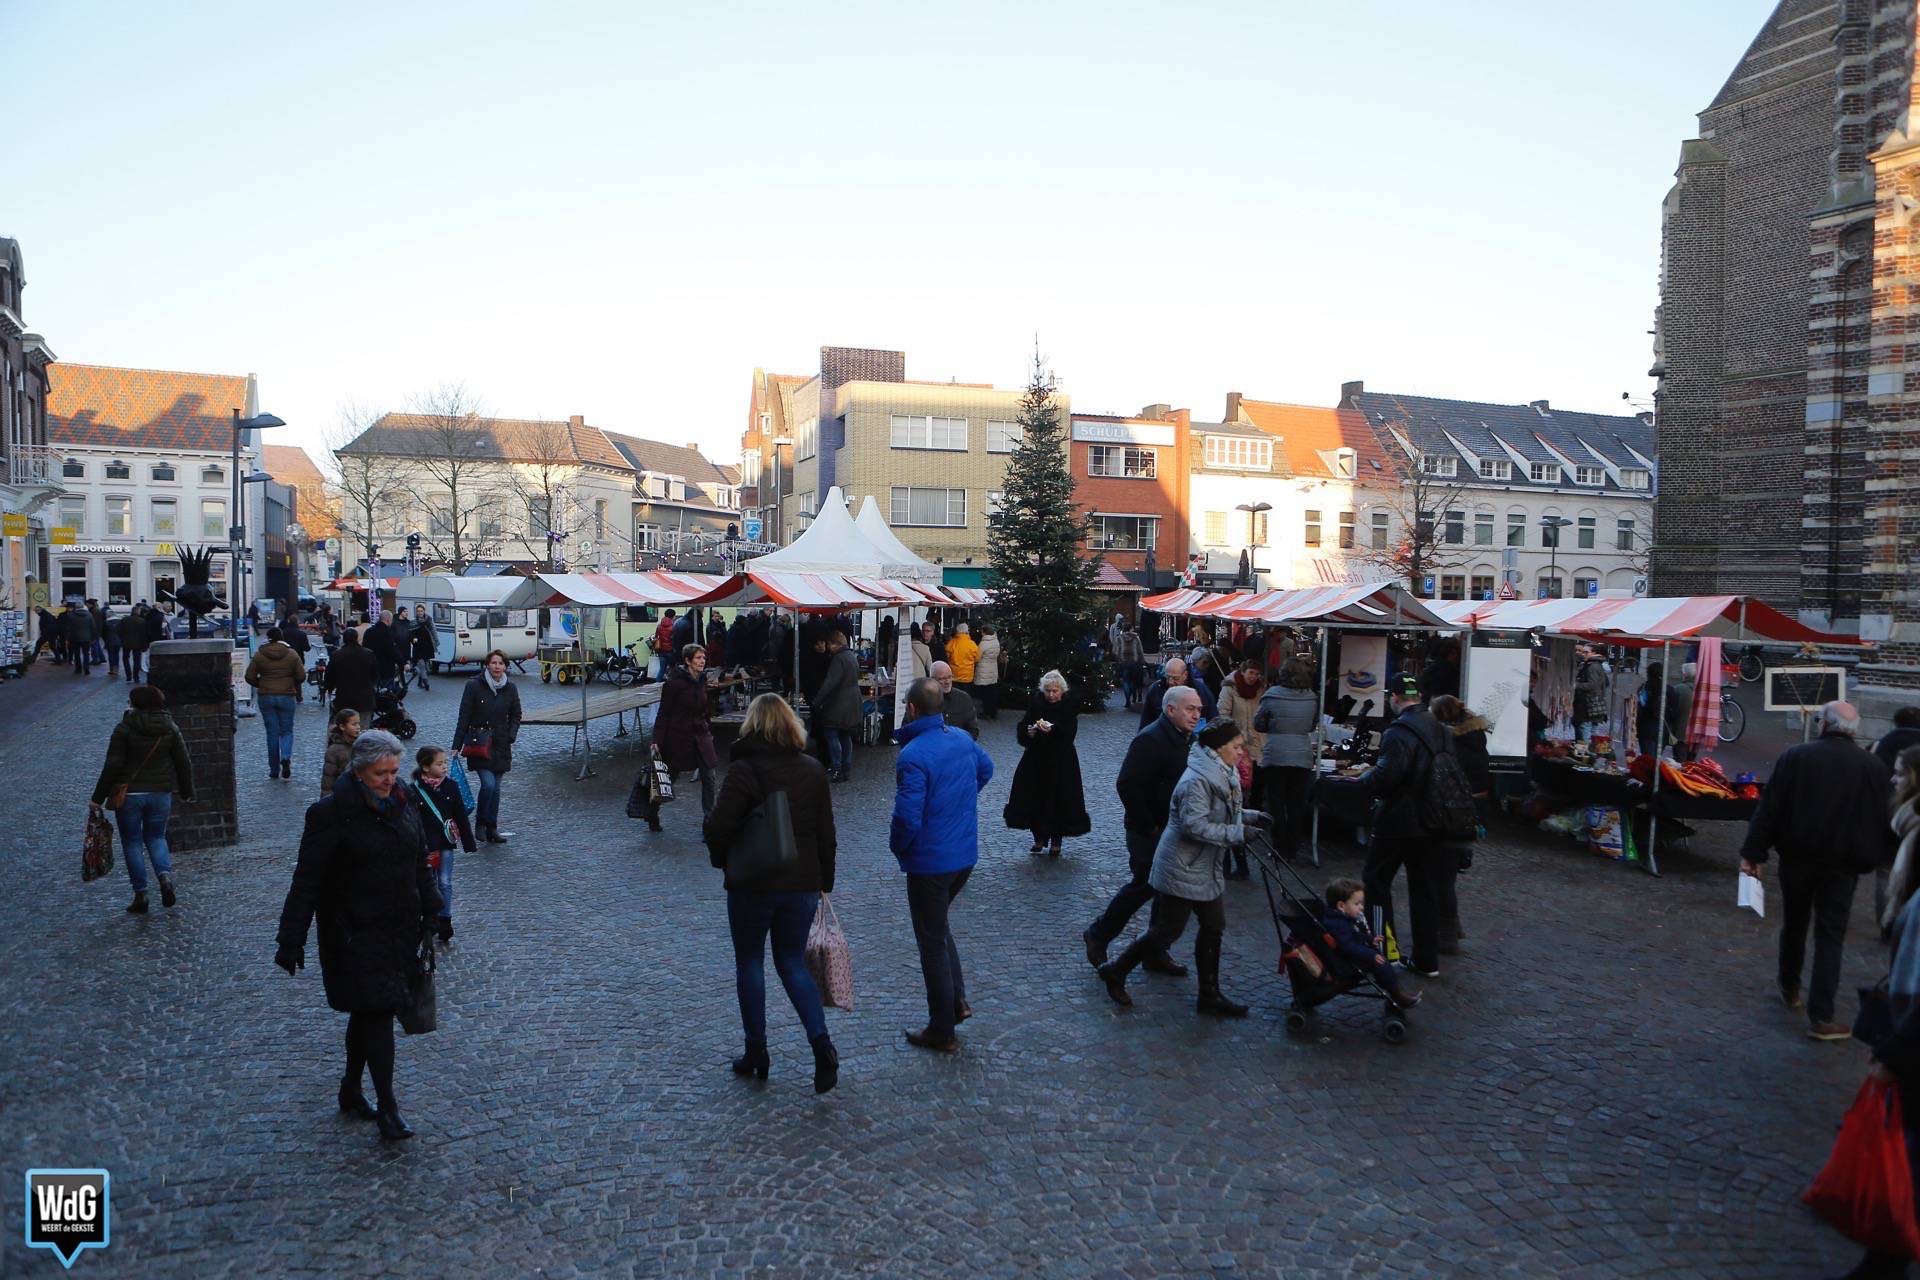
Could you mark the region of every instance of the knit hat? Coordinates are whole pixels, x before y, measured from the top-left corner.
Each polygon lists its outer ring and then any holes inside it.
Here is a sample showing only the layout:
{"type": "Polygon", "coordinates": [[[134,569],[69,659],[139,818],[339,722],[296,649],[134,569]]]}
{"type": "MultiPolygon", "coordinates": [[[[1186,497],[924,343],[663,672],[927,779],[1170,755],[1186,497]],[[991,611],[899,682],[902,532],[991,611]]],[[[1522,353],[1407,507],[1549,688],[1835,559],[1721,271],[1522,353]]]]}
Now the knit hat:
{"type": "Polygon", "coordinates": [[[1217,717],[1203,728],[1198,735],[1199,743],[1210,750],[1217,750],[1227,743],[1241,736],[1241,730],[1234,720],[1228,717],[1217,717]]]}

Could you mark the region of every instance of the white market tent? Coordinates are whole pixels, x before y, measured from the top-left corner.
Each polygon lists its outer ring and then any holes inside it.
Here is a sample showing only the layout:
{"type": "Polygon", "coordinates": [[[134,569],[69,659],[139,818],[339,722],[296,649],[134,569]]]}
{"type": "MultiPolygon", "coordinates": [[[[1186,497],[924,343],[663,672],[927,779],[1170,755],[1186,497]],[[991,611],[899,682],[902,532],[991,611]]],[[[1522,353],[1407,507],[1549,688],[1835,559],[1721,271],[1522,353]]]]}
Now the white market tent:
{"type": "MultiPolygon", "coordinates": [[[[881,576],[909,582],[939,584],[942,578],[941,568],[916,554],[899,539],[881,515],[874,496],[868,495],[855,522],[855,528],[884,558],[881,576]]],[[[830,499],[839,490],[830,490],[830,499]]]]}

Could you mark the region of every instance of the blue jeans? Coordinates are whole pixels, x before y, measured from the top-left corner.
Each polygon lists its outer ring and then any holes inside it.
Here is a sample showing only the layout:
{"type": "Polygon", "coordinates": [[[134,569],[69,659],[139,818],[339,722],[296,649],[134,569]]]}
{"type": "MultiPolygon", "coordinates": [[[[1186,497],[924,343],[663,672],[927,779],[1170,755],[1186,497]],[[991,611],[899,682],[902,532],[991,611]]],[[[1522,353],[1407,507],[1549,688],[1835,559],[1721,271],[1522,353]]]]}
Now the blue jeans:
{"type": "Polygon", "coordinates": [[[906,878],[909,909],[920,956],[929,1009],[928,1030],[939,1040],[953,1036],[957,1006],[966,1000],[960,959],[949,923],[949,908],[970,877],[972,867],[960,871],[938,874],[908,874],[906,878]]]}
{"type": "Polygon", "coordinates": [[[440,913],[441,919],[451,919],[453,906],[453,864],[456,850],[450,847],[440,851],[440,865],[436,873],[436,883],[442,902],[440,913]]]}
{"type": "Polygon", "coordinates": [[[806,938],[820,903],[817,892],[763,892],[734,890],[727,893],[729,923],[735,952],[737,992],[745,1038],[751,1044],[762,1044],[766,1041],[764,947],[771,932],[775,969],[811,1040],[827,1033],[821,996],[805,961],[806,938]]]}
{"type": "Polygon", "coordinates": [[[823,729],[831,770],[844,773],[850,770],[852,751],[852,736],[849,730],[828,727],[823,729]]]}
{"type": "Polygon", "coordinates": [[[485,768],[474,770],[479,785],[475,822],[490,828],[498,828],[499,795],[501,775],[485,768]]]}
{"type": "Polygon", "coordinates": [[[151,857],[154,872],[158,875],[171,875],[170,852],[166,836],[173,798],[171,793],[129,792],[116,815],[123,846],[126,868],[134,892],[145,892],[148,885],[145,854],[151,857]]]}
{"type": "Polygon", "coordinates": [[[278,775],[283,761],[291,762],[297,700],[291,695],[262,695],[258,696],[259,712],[266,731],[270,776],[278,775]]]}

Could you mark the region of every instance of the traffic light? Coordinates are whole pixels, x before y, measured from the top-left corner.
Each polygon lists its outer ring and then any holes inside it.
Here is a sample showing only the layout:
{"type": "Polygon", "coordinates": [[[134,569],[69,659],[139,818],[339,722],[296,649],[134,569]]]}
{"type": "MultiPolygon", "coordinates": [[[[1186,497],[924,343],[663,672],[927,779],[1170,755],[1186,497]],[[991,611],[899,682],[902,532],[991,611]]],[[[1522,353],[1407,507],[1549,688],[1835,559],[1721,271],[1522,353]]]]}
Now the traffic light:
{"type": "Polygon", "coordinates": [[[413,532],[408,534],[406,541],[406,546],[411,553],[419,550],[422,542],[421,536],[417,532],[413,532]]]}

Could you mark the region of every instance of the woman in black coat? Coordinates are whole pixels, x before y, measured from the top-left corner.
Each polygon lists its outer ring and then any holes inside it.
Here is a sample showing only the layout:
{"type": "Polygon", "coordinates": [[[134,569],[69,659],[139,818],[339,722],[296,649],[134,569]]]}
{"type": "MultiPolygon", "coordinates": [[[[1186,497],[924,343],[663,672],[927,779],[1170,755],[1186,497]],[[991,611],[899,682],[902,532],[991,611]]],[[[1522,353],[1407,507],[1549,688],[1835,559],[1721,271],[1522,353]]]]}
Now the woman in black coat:
{"type": "Polygon", "coordinates": [[[816,1093],[831,1090],[837,1080],[838,1057],[827,1031],[820,993],[806,963],[806,941],[823,893],[832,892],[838,846],[828,777],[817,761],[805,754],[806,734],[796,714],[779,695],[767,693],[754,698],[730,753],[732,761],[702,832],[714,867],[727,870],[729,851],[746,826],[748,815],[775,793],[786,794],[796,855],[792,865],[775,876],[741,885],[729,874],[728,915],[736,963],[736,985],[746,1043],[745,1054],[733,1062],[734,1073],[766,1078],[770,1064],[766,1041],[764,953],[768,936],[772,937],[775,968],[814,1049],[816,1093]]]}
{"type": "Polygon", "coordinates": [[[275,963],[292,975],[302,967],[309,925],[318,914],[320,963],[328,1006],[349,1015],[346,1037],[347,1063],[337,1098],[342,1112],[377,1119],[383,1140],[409,1139],[413,1132],[399,1113],[393,1090],[394,1017],[409,999],[409,982],[440,915],[440,900],[429,865],[418,805],[397,782],[404,748],[397,738],[382,731],[366,731],[354,740],[350,772],[338,779],[333,794],[308,807],[297,863],[279,924],[275,963]],[[379,1108],[370,1108],[361,1090],[361,1070],[371,1071],[379,1108]]]}
{"type": "Polygon", "coordinates": [[[486,755],[465,757],[480,787],[475,816],[476,838],[497,844],[506,844],[509,834],[499,829],[500,778],[511,769],[512,748],[520,729],[522,714],[517,688],[506,677],[507,658],[501,650],[495,650],[488,654],[483,672],[469,681],[464,689],[451,748],[458,757],[466,743],[486,739],[486,755]]]}
{"type": "Polygon", "coordinates": [[[1025,751],[1015,773],[1004,815],[1007,827],[1032,831],[1032,853],[1038,855],[1048,845],[1052,856],[1059,857],[1063,838],[1088,834],[1091,824],[1085,807],[1080,766],[1076,750],[1077,713],[1066,697],[1069,685],[1058,670],[1045,673],[1016,732],[1025,751]]]}
{"type": "Polygon", "coordinates": [[[364,648],[356,631],[349,630],[344,634],[342,645],[333,655],[326,668],[323,687],[331,693],[333,710],[351,708],[359,712],[364,726],[371,726],[375,704],[374,681],[376,663],[372,653],[364,648]]]}
{"type": "MultiPolygon", "coordinates": [[[[701,782],[703,815],[710,813],[715,805],[717,756],[709,721],[710,715],[705,680],[707,654],[700,645],[688,645],[681,651],[680,660],[662,684],[651,740],[670,773],[697,772],[701,782]]],[[[641,805],[650,831],[660,832],[659,805],[643,793],[641,805]]]]}

